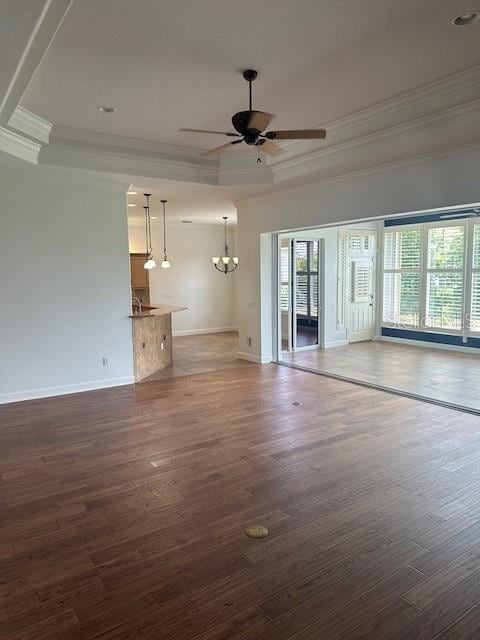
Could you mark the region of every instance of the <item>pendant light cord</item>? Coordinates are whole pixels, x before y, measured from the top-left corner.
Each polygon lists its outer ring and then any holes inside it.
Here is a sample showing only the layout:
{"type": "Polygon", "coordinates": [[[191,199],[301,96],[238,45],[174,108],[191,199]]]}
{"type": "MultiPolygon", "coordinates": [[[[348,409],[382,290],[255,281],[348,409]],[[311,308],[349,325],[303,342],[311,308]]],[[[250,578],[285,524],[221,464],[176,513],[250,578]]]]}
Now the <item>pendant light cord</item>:
{"type": "Polygon", "coordinates": [[[229,254],[229,252],[227,240],[227,219],[228,218],[224,217],[224,233],[225,241],[224,239],[225,245],[225,255],[228,256],[229,254]]]}
{"type": "Polygon", "coordinates": [[[166,238],[166,216],[165,205],[167,201],[163,200],[162,199],[163,213],[163,225],[164,245],[164,259],[167,260],[166,238]]]}
{"type": "Polygon", "coordinates": [[[146,236],[146,254],[149,258],[152,254],[151,228],[150,209],[149,200],[150,194],[144,194],[147,200],[147,204],[144,208],[145,212],[146,236]]]}

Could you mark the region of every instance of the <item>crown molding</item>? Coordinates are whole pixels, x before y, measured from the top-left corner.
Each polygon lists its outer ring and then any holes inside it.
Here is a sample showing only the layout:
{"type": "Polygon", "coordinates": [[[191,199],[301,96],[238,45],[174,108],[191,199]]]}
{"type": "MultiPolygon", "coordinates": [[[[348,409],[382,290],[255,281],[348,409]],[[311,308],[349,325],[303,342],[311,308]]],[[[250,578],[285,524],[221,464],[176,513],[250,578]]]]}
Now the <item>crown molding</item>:
{"type": "Polygon", "coordinates": [[[111,175],[134,182],[140,179],[169,180],[216,186],[253,185],[272,185],[325,181],[344,175],[352,176],[362,171],[430,155],[480,141],[480,65],[468,70],[419,88],[336,121],[327,126],[329,135],[325,141],[287,141],[282,144],[286,152],[282,157],[263,160],[262,165],[257,165],[252,154],[243,153],[229,154],[218,160],[205,158],[201,149],[56,126],[20,106],[0,134],[0,150],[33,163],[53,167],[65,167],[111,175]]]}
{"type": "Polygon", "coordinates": [[[33,164],[38,165],[39,155],[41,148],[40,144],[5,127],[0,127],[0,151],[33,164]]]}
{"type": "Polygon", "coordinates": [[[214,167],[218,165],[218,160],[212,160],[200,156],[205,151],[200,148],[169,144],[141,139],[67,127],[57,125],[53,125],[51,133],[51,140],[53,144],[72,145],[91,149],[133,154],[142,156],[150,154],[155,157],[176,158],[180,160],[192,159],[203,166],[214,167]]]}
{"type": "Polygon", "coordinates": [[[218,169],[204,164],[171,157],[155,156],[151,154],[139,154],[134,151],[126,152],[122,149],[108,149],[100,148],[94,149],[80,145],[72,144],[66,141],[51,140],[50,144],[43,147],[39,159],[40,164],[59,166],[68,166],[72,168],[119,174],[130,176],[133,182],[139,178],[168,179],[210,185],[217,185],[218,169]]]}
{"type": "MultiPolygon", "coordinates": [[[[363,161],[368,160],[368,155],[371,154],[378,157],[382,154],[399,151],[404,153],[402,148],[407,146],[409,150],[404,158],[413,157],[419,153],[424,154],[435,150],[436,138],[443,136],[455,137],[455,131],[464,130],[463,134],[467,136],[469,140],[473,137],[480,141],[480,97],[464,104],[453,106],[373,133],[367,134],[295,157],[280,161],[272,166],[274,181],[279,182],[297,176],[324,170],[333,157],[342,155],[352,161],[355,151],[361,151],[363,161]],[[470,119],[470,125],[465,131],[465,122],[470,119]],[[420,144],[424,147],[422,151],[415,151],[420,144]],[[385,142],[385,148],[381,149],[381,144],[385,142]]],[[[397,159],[390,157],[390,161],[397,159]]]]}
{"type": "MultiPolygon", "coordinates": [[[[74,0],[44,0],[44,5],[35,24],[31,24],[31,32],[18,34],[22,53],[18,57],[8,88],[0,103],[0,124],[5,125],[11,118],[19,104],[37,68],[54,38],[74,0]]],[[[7,55],[11,53],[7,50],[1,53],[7,55]]]]}
{"type": "Polygon", "coordinates": [[[9,128],[13,129],[22,134],[24,134],[34,140],[48,145],[52,128],[52,123],[20,106],[17,106],[8,123],[9,128]]]}
{"type": "MultiPolygon", "coordinates": [[[[442,110],[450,107],[473,100],[480,97],[480,65],[446,77],[371,106],[344,117],[323,125],[327,130],[327,138],[319,145],[318,141],[289,141],[281,144],[287,153],[298,155],[314,150],[324,149],[329,146],[331,139],[336,143],[366,134],[375,132],[434,113],[439,109],[439,101],[442,100],[442,110]]],[[[272,165],[282,162],[280,158],[271,162],[272,165]]]]}
{"type": "MultiPolygon", "coordinates": [[[[280,189],[276,189],[264,194],[240,199],[234,201],[234,205],[238,208],[241,204],[252,204],[267,201],[297,193],[313,190],[323,187],[366,177],[394,169],[398,169],[424,163],[433,160],[439,160],[470,152],[480,151],[480,141],[473,143],[459,146],[413,157],[402,160],[379,164],[366,169],[359,170],[335,176],[309,182],[280,189]]],[[[451,209],[451,206],[445,208],[451,209]]]]}

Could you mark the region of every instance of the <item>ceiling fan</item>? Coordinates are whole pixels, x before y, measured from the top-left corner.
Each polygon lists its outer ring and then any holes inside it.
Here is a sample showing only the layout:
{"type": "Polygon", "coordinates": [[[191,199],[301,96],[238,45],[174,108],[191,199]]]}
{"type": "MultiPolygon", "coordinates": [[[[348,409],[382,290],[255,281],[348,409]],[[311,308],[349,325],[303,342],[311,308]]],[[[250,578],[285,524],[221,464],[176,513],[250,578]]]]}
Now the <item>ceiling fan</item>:
{"type": "Polygon", "coordinates": [[[238,138],[204,153],[205,157],[219,155],[234,145],[244,142],[248,145],[257,147],[267,155],[276,156],[284,152],[282,148],[273,142],[274,140],[301,139],[322,139],[326,137],[326,129],[307,129],[301,130],[265,131],[275,115],[252,109],[252,84],[258,74],[256,70],[248,69],[243,72],[243,77],[249,84],[249,110],[241,111],[232,116],[232,123],[236,132],[215,131],[199,129],[183,128],[179,131],[188,132],[218,134],[238,138]]]}

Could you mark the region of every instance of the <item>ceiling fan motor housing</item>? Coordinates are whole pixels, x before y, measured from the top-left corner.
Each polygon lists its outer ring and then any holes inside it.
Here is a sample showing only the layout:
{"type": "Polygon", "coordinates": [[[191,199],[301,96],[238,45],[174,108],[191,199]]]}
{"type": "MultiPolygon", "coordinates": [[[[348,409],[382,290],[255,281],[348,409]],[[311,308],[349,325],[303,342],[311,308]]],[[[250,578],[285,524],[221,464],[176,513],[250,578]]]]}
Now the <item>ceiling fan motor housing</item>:
{"type": "Polygon", "coordinates": [[[258,113],[257,111],[253,110],[251,111],[247,110],[236,113],[232,118],[232,122],[233,126],[237,132],[244,136],[254,135],[258,137],[261,132],[256,129],[249,129],[248,125],[251,120],[253,114],[258,113]]]}

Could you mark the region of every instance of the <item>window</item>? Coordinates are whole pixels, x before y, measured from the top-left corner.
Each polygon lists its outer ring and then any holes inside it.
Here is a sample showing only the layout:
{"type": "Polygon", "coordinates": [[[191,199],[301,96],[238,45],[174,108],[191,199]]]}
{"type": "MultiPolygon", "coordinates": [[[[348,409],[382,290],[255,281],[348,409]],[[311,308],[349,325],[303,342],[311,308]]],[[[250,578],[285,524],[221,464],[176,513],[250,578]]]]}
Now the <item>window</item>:
{"type": "Polygon", "coordinates": [[[425,327],[431,328],[461,330],[463,326],[464,276],[464,245],[465,227],[460,225],[427,229],[427,252],[428,256],[426,290],[426,306],[425,327]]]}
{"type": "Polygon", "coordinates": [[[384,238],[383,308],[383,322],[402,325],[409,327],[415,327],[419,326],[420,308],[420,284],[421,228],[409,228],[400,230],[386,231],[384,238]]]}
{"type": "Polygon", "coordinates": [[[480,332],[480,223],[477,222],[474,226],[473,241],[473,256],[472,261],[473,265],[472,272],[472,286],[471,297],[470,320],[470,329],[474,332],[480,332]]]}
{"type": "Polygon", "coordinates": [[[458,333],[464,335],[480,331],[480,222],[476,219],[465,219],[446,222],[442,221],[385,228],[384,238],[383,287],[383,324],[407,328],[417,328],[445,333],[458,333]]]}

